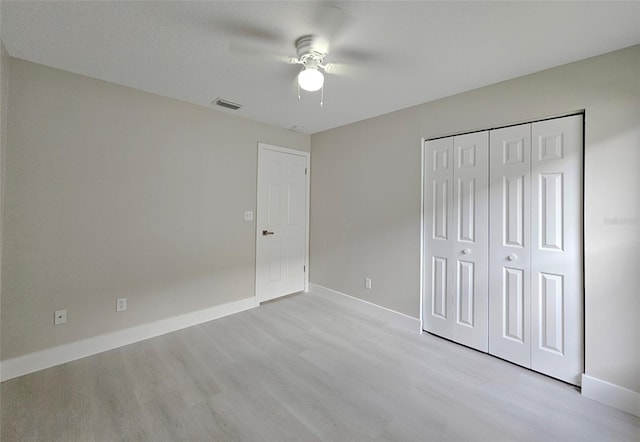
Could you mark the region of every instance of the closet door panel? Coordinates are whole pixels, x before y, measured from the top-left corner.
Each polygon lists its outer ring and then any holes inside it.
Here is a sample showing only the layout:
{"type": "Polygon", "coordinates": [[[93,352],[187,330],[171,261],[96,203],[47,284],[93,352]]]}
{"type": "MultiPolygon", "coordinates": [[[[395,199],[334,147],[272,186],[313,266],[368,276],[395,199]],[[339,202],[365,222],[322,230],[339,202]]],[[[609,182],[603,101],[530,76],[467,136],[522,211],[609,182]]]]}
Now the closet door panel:
{"type": "Polygon", "coordinates": [[[583,297],[582,274],[582,161],[583,152],[582,115],[532,123],[532,313],[532,369],[577,385],[583,370],[583,297]]]}
{"type": "Polygon", "coordinates": [[[488,159],[488,131],[454,136],[453,152],[454,156],[454,173],[453,242],[452,259],[455,263],[453,286],[453,340],[485,352],[488,350],[488,195],[488,176],[489,172],[488,159]]]}
{"type": "Polygon", "coordinates": [[[454,172],[453,159],[453,137],[425,141],[424,162],[425,179],[423,192],[424,198],[424,263],[423,327],[427,331],[449,339],[452,339],[452,326],[453,316],[451,294],[453,278],[452,274],[455,268],[451,258],[452,253],[453,199],[453,176],[454,172]]]}
{"type": "Polygon", "coordinates": [[[490,236],[489,291],[489,352],[502,358],[527,367],[531,364],[530,336],[531,300],[530,286],[531,274],[531,246],[530,242],[531,192],[530,178],[531,156],[531,125],[527,124],[490,131],[490,236]]]}

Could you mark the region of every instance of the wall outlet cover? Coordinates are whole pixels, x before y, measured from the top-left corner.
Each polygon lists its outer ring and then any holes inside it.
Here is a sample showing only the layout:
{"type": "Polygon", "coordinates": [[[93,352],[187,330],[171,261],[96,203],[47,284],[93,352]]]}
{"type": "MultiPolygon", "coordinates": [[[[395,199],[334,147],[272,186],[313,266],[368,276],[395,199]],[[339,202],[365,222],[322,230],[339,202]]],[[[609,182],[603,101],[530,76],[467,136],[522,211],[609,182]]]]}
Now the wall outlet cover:
{"type": "Polygon", "coordinates": [[[58,325],[65,324],[67,321],[67,311],[66,309],[62,309],[60,310],[55,310],[54,313],[54,325],[58,325]]]}

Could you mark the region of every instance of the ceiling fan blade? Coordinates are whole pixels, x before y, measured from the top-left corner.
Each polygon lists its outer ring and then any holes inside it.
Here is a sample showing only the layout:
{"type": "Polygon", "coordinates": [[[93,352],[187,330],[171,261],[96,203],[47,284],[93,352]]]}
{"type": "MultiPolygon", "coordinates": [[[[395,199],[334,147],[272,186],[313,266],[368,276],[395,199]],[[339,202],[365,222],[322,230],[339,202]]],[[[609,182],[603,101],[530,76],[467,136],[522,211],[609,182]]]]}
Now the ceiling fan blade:
{"type": "Polygon", "coordinates": [[[237,39],[245,39],[258,42],[270,44],[281,44],[287,41],[285,34],[281,31],[258,26],[250,23],[232,19],[226,19],[223,21],[215,21],[212,26],[221,31],[237,39]]]}
{"type": "Polygon", "coordinates": [[[330,75],[334,76],[333,75],[341,77],[347,77],[351,78],[359,76],[366,71],[362,68],[355,65],[342,62],[333,62],[325,64],[325,72],[330,75]]]}
{"type": "MultiPolygon", "coordinates": [[[[327,46],[336,44],[342,36],[354,22],[353,16],[346,10],[333,5],[320,4],[317,8],[313,25],[316,29],[316,33],[320,39],[326,40],[327,46]]],[[[328,46],[325,52],[330,52],[328,46]]]]}
{"type": "Polygon", "coordinates": [[[363,63],[367,63],[374,62],[382,58],[380,54],[376,52],[367,50],[354,48],[344,47],[340,47],[335,50],[331,55],[337,58],[342,59],[348,59],[354,62],[363,63]]]}
{"type": "Polygon", "coordinates": [[[252,45],[239,43],[234,41],[228,44],[228,49],[231,54],[248,59],[255,59],[257,63],[262,63],[268,60],[276,61],[284,63],[289,63],[290,56],[286,55],[271,48],[262,47],[261,45],[252,45]]]}

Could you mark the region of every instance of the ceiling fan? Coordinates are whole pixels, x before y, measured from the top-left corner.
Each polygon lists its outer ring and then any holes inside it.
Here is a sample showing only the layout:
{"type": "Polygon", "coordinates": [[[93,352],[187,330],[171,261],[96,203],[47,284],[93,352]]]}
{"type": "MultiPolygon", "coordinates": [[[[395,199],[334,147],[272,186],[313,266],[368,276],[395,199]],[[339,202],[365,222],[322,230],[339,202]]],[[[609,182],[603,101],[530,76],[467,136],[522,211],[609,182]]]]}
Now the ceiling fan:
{"type": "MultiPolygon", "coordinates": [[[[230,46],[231,50],[240,55],[249,55],[254,61],[264,57],[295,65],[301,65],[301,69],[297,74],[298,99],[301,100],[301,91],[315,92],[320,90],[320,106],[324,105],[324,86],[325,74],[343,75],[352,76],[354,67],[351,62],[369,62],[375,55],[365,50],[353,49],[345,46],[338,42],[354,22],[353,16],[346,10],[331,5],[300,2],[297,11],[307,13],[301,14],[296,27],[299,31],[305,28],[309,30],[294,40],[295,56],[282,56],[282,47],[274,51],[263,44],[282,46],[288,38],[286,30],[265,27],[257,24],[231,20],[227,18],[223,21],[216,23],[217,27],[223,29],[236,37],[237,41],[230,46]],[[339,58],[339,62],[325,63],[331,46],[331,52],[339,58]],[[351,59],[346,64],[342,59],[351,59]],[[255,47],[259,43],[263,47],[255,47]]],[[[267,64],[261,62],[263,70],[267,64]]]]}
{"type": "Polygon", "coordinates": [[[331,73],[334,66],[333,64],[323,64],[325,58],[328,54],[327,51],[328,45],[320,39],[312,35],[304,35],[296,40],[295,44],[297,57],[289,57],[289,63],[294,64],[299,64],[303,66],[297,77],[298,91],[298,99],[301,100],[300,89],[311,92],[321,90],[321,98],[320,105],[323,106],[324,76],[322,72],[331,73]]]}

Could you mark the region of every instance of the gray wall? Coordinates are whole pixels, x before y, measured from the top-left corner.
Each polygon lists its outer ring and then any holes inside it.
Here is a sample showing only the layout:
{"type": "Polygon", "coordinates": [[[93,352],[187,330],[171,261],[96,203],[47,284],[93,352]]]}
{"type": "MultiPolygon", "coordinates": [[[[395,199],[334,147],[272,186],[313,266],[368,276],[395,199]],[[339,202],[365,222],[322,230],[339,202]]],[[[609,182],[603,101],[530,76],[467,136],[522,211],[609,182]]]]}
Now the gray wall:
{"type": "Polygon", "coordinates": [[[312,135],[311,229],[310,277],[312,282],[380,305],[419,318],[420,238],[421,137],[432,137],[525,121],[585,109],[585,266],[586,374],[640,393],[640,295],[640,198],[640,45],[461,94],[401,111],[312,135]],[[372,277],[373,289],[364,290],[364,277],[372,277]]]}
{"type": "Polygon", "coordinates": [[[8,122],[2,311],[2,358],[6,359],[117,330],[254,296],[255,223],[243,221],[244,210],[256,210],[257,141],[310,151],[310,137],[215,111],[20,60],[10,59],[10,97],[8,122]],[[53,327],[53,310],[67,308],[68,324],[53,327]],[[128,297],[128,311],[115,314],[116,297],[128,297]]]}
{"type": "MultiPolygon", "coordinates": [[[[8,58],[4,45],[0,38],[0,318],[1,317],[2,284],[1,277],[2,255],[3,241],[2,237],[3,227],[3,220],[4,194],[4,173],[7,132],[8,87],[8,58]]],[[[0,359],[1,361],[1,344],[2,322],[0,319],[0,359]]]]}

